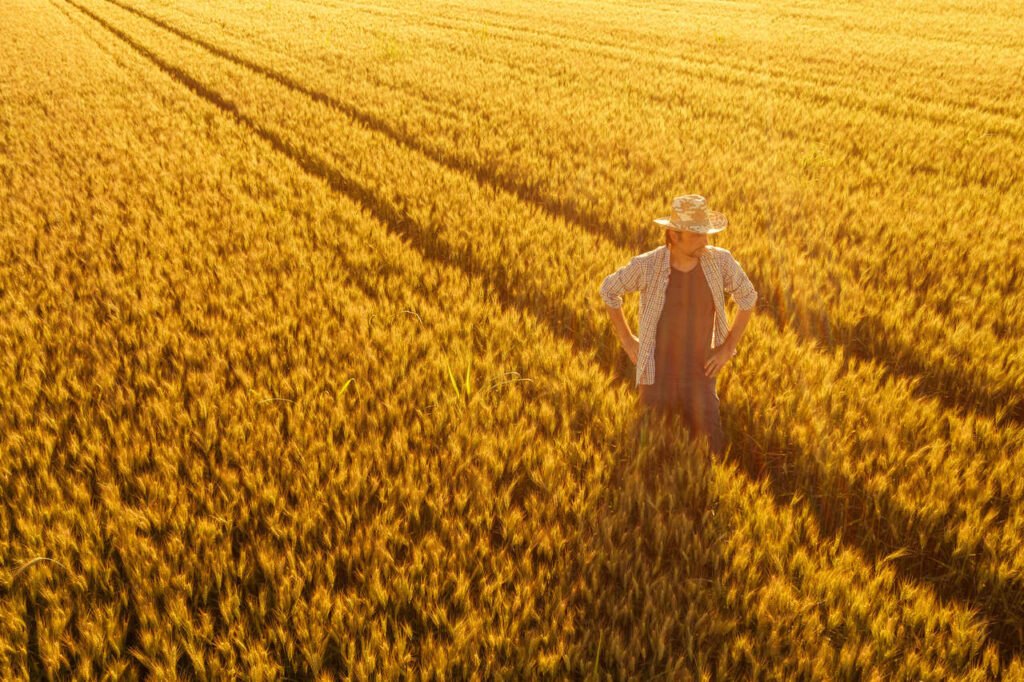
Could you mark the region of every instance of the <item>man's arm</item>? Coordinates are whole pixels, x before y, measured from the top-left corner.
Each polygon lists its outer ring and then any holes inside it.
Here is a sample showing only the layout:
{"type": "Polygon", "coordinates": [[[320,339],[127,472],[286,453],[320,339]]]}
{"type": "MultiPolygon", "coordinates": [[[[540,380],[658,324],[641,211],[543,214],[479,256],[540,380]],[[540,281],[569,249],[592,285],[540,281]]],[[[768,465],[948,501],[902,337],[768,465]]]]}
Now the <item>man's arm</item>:
{"type": "Polygon", "coordinates": [[[621,344],[625,347],[627,341],[634,338],[634,336],[625,318],[621,308],[615,308],[606,305],[606,310],[612,322],[614,330],[621,344]]]}
{"type": "Polygon", "coordinates": [[[730,295],[739,308],[724,344],[734,355],[751,316],[754,310],[758,295],[752,283],[740,265],[730,253],[727,259],[723,280],[725,292],[730,295]]]}
{"type": "Polygon", "coordinates": [[[606,277],[601,284],[599,293],[608,308],[620,309],[622,305],[622,294],[640,290],[642,282],[643,268],[643,261],[640,256],[634,256],[628,263],[606,277]]]}
{"type": "Polygon", "coordinates": [[[740,340],[751,317],[753,312],[753,307],[745,310],[742,309],[737,312],[730,330],[723,345],[727,347],[731,353],[735,353],[740,340]]]}
{"type": "Polygon", "coordinates": [[[635,362],[634,353],[637,349],[638,341],[630,329],[621,309],[622,303],[622,294],[640,290],[643,279],[643,262],[639,256],[635,256],[628,263],[606,277],[600,286],[600,293],[620,343],[635,362]]]}

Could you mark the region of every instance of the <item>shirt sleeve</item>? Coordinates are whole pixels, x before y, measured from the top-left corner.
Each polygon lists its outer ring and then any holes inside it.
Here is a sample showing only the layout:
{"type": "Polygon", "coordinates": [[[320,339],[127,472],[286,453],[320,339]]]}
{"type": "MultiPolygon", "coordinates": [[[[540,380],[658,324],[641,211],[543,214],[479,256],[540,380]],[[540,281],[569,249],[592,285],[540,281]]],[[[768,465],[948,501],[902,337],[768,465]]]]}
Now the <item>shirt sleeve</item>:
{"type": "Polygon", "coordinates": [[[740,265],[730,253],[726,259],[723,280],[723,286],[726,293],[730,295],[739,308],[744,311],[752,309],[755,305],[758,295],[752,283],[740,265]]]}
{"type": "Polygon", "coordinates": [[[643,259],[639,256],[634,256],[628,263],[606,277],[600,287],[600,296],[609,307],[617,309],[622,307],[622,293],[639,291],[642,283],[643,267],[643,259]]]}

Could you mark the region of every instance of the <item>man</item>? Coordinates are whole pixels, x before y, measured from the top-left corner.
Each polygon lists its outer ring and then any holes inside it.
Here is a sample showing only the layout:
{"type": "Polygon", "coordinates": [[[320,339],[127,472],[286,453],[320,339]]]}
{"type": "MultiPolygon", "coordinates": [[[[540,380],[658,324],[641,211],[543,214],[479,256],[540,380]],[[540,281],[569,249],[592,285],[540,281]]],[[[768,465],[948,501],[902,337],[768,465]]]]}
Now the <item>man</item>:
{"type": "Polygon", "coordinates": [[[716,388],[717,374],[734,354],[755,306],[757,291],[729,250],[707,244],[707,235],[722,231],[729,223],[722,213],[708,209],[705,198],[699,194],[674,197],[671,215],[653,221],[664,227],[666,244],[632,258],[630,262],[606,277],[599,290],[620,342],[636,367],[636,383],[639,387],[640,404],[663,414],[679,413],[692,432],[706,433],[712,451],[721,455],[725,447],[716,388]],[[639,338],[633,335],[622,313],[622,293],[640,291],[639,338]],[[729,294],[740,308],[731,330],[725,314],[725,294],[729,294]]]}

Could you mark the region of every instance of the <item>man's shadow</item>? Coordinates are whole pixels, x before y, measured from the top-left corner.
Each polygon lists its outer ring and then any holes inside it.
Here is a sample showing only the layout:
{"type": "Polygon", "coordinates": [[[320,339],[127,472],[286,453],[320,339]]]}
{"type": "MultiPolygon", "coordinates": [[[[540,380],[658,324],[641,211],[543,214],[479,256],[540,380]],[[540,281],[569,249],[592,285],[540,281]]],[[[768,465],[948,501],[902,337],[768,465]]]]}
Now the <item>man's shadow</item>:
{"type": "Polygon", "coordinates": [[[728,530],[716,510],[717,498],[707,438],[692,436],[678,415],[664,416],[640,405],[635,412],[625,417],[621,447],[615,454],[603,489],[593,497],[580,527],[581,590],[573,596],[584,627],[581,644],[594,657],[573,677],[580,679],[652,679],[717,678],[716,662],[727,634],[710,627],[725,589],[719,577],[725,574],[726,561],[721,550],[728,530]]]}

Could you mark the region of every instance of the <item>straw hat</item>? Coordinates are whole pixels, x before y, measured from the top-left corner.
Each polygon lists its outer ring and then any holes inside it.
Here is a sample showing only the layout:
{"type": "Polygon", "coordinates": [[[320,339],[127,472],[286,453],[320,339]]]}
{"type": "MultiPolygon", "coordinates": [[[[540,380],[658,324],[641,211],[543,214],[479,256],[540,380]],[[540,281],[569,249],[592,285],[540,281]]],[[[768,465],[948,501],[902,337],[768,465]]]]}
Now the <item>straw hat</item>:
{"type": "Polygon", "coordinates": [[[704,197],[700,195],[693,194],[674,197],[672,204],[672,215],[661,218],[654,219],[654,222],[667,228],[679,231],[687,231],[704,234],[709,234],[719,232],[725,229],[728,223],[726,216],[719,212],[707,209],[707,203],[704,197]]]}

